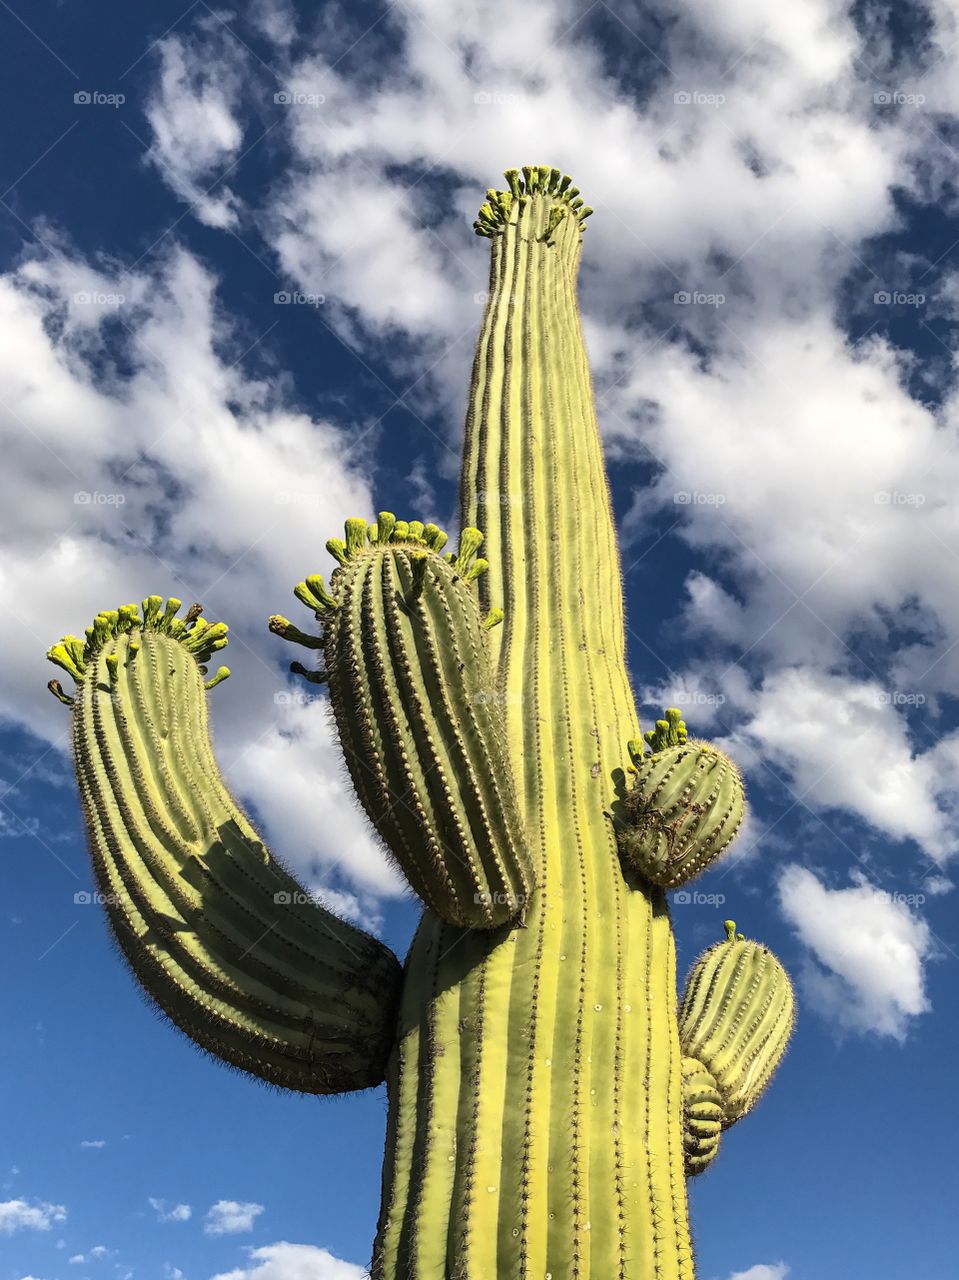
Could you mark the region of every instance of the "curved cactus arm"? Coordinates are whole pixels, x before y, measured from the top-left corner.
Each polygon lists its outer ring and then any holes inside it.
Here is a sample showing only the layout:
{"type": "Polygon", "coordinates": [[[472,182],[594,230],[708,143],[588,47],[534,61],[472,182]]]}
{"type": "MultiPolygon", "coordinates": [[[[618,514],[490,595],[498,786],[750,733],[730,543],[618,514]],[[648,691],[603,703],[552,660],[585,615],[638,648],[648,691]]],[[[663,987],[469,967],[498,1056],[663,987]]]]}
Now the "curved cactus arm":
{"type": "Polygon", "coordinates": [[[680,1039],[684,1054],[712,1077],[722,1102],[722,1128],[728,1128],[756,1105],[785,1054],[795,1020],[794,994],[788,975],[778,959],[767,948],[737,933],[734,921],[726,921],[726,939],[707,950],[693,965],[679,1009],[680,1039]]]}
{"type": "Polygon", "coordinates": [[[433,912],[451,924],[488,930],[508,923],[524,911],[533,883],[532,864],[519,814],[506,738],[504,708],[491,665],[487,631],[503,616],[494,612],[482,617],[473,583],[488,567],[476,554],[483,540],[477,529],[463,529],[458,552],[439,555],[447,536],[434,525],[403,521],[384,511],[372,527],[359,518],[346,521],[346,540],[331,539],[327,547],[339,562],[328,589],[317,574],[297,586],[294,592],[323,625],[321,638],[305,635],[284,618],[272,617],[269,627],[282,637],[322,651],[323,672],[312,673],[294,665],[306,678],[327,680],[337,727],[355,789],[368,816],[416,892],[433,912]]]}
{"type": "Polygon", "coordinates": [[[224,666],[205,685],[206,663],[226,642],[226,625],[205,623],[197,606],[178,619],[179,601],[150,597],[142,603],[98,615],[84,642],[67,636],[47,655],[76,679],[77,691],[72,698],[54,681],[56,697],[72,706],[74,756],[98,889],[120,948],[150,999],[201,1047],[230,1064],[278,1086],[320,1094],[367,1088],[380,1083],[394,1038],[401,972],[397,959],[375,939],[321,908],[271,856],[221,780],[209,739],[205,691],[230,674],[224,666]]]}

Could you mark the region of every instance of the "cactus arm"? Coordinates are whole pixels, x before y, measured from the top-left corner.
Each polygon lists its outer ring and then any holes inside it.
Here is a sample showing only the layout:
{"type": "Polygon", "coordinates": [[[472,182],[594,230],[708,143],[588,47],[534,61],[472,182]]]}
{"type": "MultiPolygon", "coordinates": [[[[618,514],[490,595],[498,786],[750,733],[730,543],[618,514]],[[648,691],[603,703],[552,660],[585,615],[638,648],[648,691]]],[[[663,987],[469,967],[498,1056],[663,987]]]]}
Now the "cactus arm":
{"type": "Polygon", "coordinates": [[[679,1013],[680,1036],[684,1051],[713,1078],[722,1101],[722,1128],[728,1128],[749,1112],[762,1096],[783,1058],[794,1027],[795,1004],[791,981],[776,956],[766,947],[737,934],[734,921],[726,921],[726,938],[706,951],[691,968],[679,1013]]]}
{"type": "MultiPolygon", "coordinates": [[[[356,518],[346,521],[346,540],[330,540],[340,564],[327,589],[317,574],[297,586],[295,594],[321,621],[323,636],[300,641],[311,648],[320,646],[337,729],[358,798],[385,845],[425,904],[441,918],[464,927],[495,929],[522,914],[533,884],[533,868],[515,794],[502,706],[490,660],[488,633],[473,584],[487,565],[475,556],[483,538],[477,529],[463,529],[458,553],[439,556],[446,536],[434,526],[398,520],[383,511],[374,527],[356,518]]],[[[301,634],[284,619],[273,618],[270,628],[289,639],[301,634]]]]}
{"type": "Polygon", "coordinates": [[[313,1093],[340,1092],[379,1084],[394,1036],[400,969],[393,955],[377,941],[316,904],[270,855],[222,782],[210,745],[205,691],[226,676],[224,667],[204,687],[205,662],[225,640],[225,627],[210,627],[193,613],[188,622],[175,618],[175,600],[161,616],[158,596],[145,601],[142,620],[134,605],[98,618],[83,649],[69,637],[50,652],[55,662],[66,652],[78,683],[72,706],[74,757],[98,888],[119,946],[147,995],[204,1050],[272,1084],[313,1093]]]}

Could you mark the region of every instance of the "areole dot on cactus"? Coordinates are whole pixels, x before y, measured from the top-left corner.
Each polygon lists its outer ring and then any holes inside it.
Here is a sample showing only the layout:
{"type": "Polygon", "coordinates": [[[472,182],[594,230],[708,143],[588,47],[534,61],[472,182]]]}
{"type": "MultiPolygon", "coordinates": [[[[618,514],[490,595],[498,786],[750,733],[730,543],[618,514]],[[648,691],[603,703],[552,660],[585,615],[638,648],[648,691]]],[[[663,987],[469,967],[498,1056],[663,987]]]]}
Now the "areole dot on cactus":
{"type": "Polygon", "coordinates": [[[675,947],[664,889],[698,872],[727,846],[743,815],[742,781],[717,748],[691,741],[675,708],[641,738],[626,668],[620,562],[575,288],[587,209],[570,179],[551,166],[506,171],[507,189],[489,192],[474,228],[490,242],[490,287],[469,388],[456,553],[438,526],[381,512],[373,523],[354,517],[327,545],[337,567],[296,584],[300,624],[274,614],[269,629],[310,656],[291,670],[327,691],[354,789],[369,819],[425,906],[403,967],[378,940],[331,914],[275,862],[222,782],[208,741],[206,691],[228,673],[204,665],[226,642],[226,628],[159,596],[98,615],[84,640],[66,635],[48,656],[77,682],[72,695],[53,679],[50,691],[70,708],[76,769],[97,883],[120,946],[146,992],[202,1049],[275,1085],[321,1094],[386,1085],[389,1103],[381,1207],[370,1271],[376,1280],[694,1280],[685,1182],[715,1158],[720,1133],[754,1104],[781,1058],[793,1019],[792,989],[776,957],[734,930],[695,963],[676,1018],[675,947]],[[622,804],[623,743],[633,760],[622,804]]]}
{"type": "Polygon", "coordinates": [[[738,769],[724,753],[708,742],[689,739],[680,710],[671,707],[653,729],[644,736],[651,750],[644,755],[642,742],[634,738],[627,744],[632,781],[627,790],[618,831],[620,851],[625,861],[646,879],[665,888],[677,888],[703,872],[727,850],[740,830],[746,810],[744,787],[738,769]]]}

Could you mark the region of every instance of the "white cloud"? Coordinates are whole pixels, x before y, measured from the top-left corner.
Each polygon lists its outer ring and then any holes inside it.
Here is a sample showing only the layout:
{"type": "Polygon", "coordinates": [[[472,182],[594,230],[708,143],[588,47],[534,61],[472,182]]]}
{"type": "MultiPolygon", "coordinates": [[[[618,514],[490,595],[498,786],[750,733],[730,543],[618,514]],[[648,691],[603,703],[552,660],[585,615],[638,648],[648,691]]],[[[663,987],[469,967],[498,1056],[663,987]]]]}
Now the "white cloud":
{"type": "Polygon", "coordinates": [[[64,1206],[40,1201],[29,1202],[23,1199],[13,1199],[0,1203],[0,1234],[12,1234],[22,1229],[47,1231],[55,1224],[63,1223],[68,1215],[64,1206]]]}
{"type": "Polygon", "coordinates": [[[256,1218],[264,1212],[264,1206],[251,1202],[240,1202],[228,1200],[219,1200],[207,1212],[204,1227],[205,1234],[216,1236],[244,1233],[252,1230],[256,1218]]]}
{"type": "Polygon", "coordinates": [[[194,37],[190,42],[174,34],[160,40],[156,47],[160,60],[158,84],[145,109],[153,137],[147,156],[181,200],[189,203],[195,216],[206,225],[222,229],[235,227],[238,221],[237,202],[232,189],[218,180],[230,169],[243,144],[243,130],[235,112],[241,82],[240,63],[235,42],[209,22],[210,31],[205,39],[194,37]]]}
{"type": "Polygon", "coordinates": [[[367,1272],[365,1268],[337,1259],[325,1249],[310,1245],[279,1242],[274,1244],[250,1250],[251,1266],[216,1275],[212,1280],[366,1280],[367,1272]]]}
{"type": "Polygon", "coordinates": [[[111,1258],[115,1252],[102,1245],[98,1245],[91,1248],[86,1254],[80,1253],[74,1255],[68,1258],[68,1264],[77,1265],[87,1264],[92,1261],[100,1261],[111,1258]]]}
{"type": "Polygon", "coordinates": [[[854,873],[852,887],[831,890],[809,869],[793,865],[784,870],[779,881],[780,909],[808,950],[809,960],[802,977],[807,1002],[844,1029],[903,1039],[912,1020],[929,1009],[923,969],[934,949],[929,926],[911,910],[907,898],[897,897],[870,884],[863,875],[854,873]]]}
{"type": "Polygon", "coordinates": [[[184,1203],[176,1203],[168,1209],[165,1200],[149,1197],[148,1202],[156,1213],[158,1222],[184,1222],[190,1220],[192,1213],[192,1207],[184,1203]]]}
{"type": "Polygon", "coordinates": [[[781,1262],[774,1264],[759,1264],[741,1272],[737,1272],[731,1275],[729,1280],[786,1280],[790,1272],[790,1268],[785,1264],[781,1262]]]}
{"type": "Polygon", "coordinates": [[[94,1140],[83,1140],[79,1143],[81,1148],[92,1149],[102,1149],[107,1145],[106,1140],[100,1139],[94,1140]]]}
{"type": "Polygon", "coordinates": [[[804,806],[822,809],[845,808],[893,839],[913,838],[932,856],[945,857],[954,851],[959,834],[954,817],[945,807],[959,780],[955,736],[947,736],[921,753],[912,748],[904,718],[897,712],[890,690],[870,681],[855,680],[800,666],[776,671],[765,680],[756,698],[752,716],[741,734],[756,750],[756,759],[786,767],[792,776],[794,792],[804,806]]]}
{"type": "Polygon", "coordinates": [[[0,320],[9,338],[0,351],[0,428],[6,442],[0,496],[6,513],[0,585],[17,605],[0,619],[0,637],[10,666],[0,694],[0,714],[28,725],[51,742],[63,742],[63,708],[34,696],[52,675],[44,651],[60,634],[79,632],[99,609],[155,591],[203,601],[209,615],[229,621],[232,640],[226,655],[235,677],[211,699],[220,756],[234,788],[282,828],[278,855],[312,888],[322,873],[343,907],[373,920],[376,898],[400,893],[400,883],[359,814],[317,703],[293,703],[282,670],[294,655],[265,628],[269,613],[303,613],[291,590],[306,572],[330,567],[317,548],[351,514],[372,513],[367,445],[349,430],[286,407],[282,389],[243,372],[234,353],[252,344],[234,334],[217,307],[214,278],[189,254],[175,246],[152,269],[125,276],[117,264],[89,264],[64,245],[51,245],[0,281],[0,320]],[[323,822],[280,785],[300,819],[295,822],[277,801],[275,764],[297,758],[297,769],[317,785],[310,747],[325,760],[323,822]],[[76,299],[78,278],[89,295],[124,295],[122,330],[105,310],[92,322],[76,299]],[[121,357],[128,373],[119,380],[109,362],[121,357]]]}

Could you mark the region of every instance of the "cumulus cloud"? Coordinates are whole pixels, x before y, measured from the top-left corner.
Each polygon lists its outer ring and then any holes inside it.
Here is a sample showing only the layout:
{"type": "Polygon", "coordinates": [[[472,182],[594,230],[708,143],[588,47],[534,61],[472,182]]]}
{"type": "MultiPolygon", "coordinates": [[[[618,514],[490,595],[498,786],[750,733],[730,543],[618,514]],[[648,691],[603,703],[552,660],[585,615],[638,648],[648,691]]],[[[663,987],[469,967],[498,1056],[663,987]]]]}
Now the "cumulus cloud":
{"type": "Polygon", "coordinates": [[[931,855],[942,858],[954,852],[958,832],[947,802],[959,781],[955,735],[950,735],[918,753],[910,740],[906,722],[898,712],[890,691],[875,683],[832,675],[804,665],[774,672],[764,682],[756,698],[753,714],[741,733],[767,764],[780,764],[790,771],[799,802],[810,808],[848,810],[893,839],[914,839],[931,855]]]}
{"type": "Polygon", "coordinates": [[[240,1202],[229,1200],[220,1200],[211,1206],[206,1215],[204,1226],[205,1233],[212,1236],[218,1236],[244,1233],[252,1230],[256,1218],[264,1212],[264,1206],[251,1202],[240,1202]]]}
{"type": "Polygon", "coordinates": [[[365,1268],[337,1259],[325,1249],[310,1245],[279,1242],[274,1244],[250,1250],[250,1265],[217,1275],[212,1280],[365,1280],[367,1273],[365,1268]]]}
{"type": "Polygon", "coordinates": [[[912,910],[908,899],[890,894],[867,882],[861,874],[853,873],[851,887],[832,890],[807,868],[791,865],[783,871],[778,885],[780,908],[811,955],[802,976],[807,1003],[844,1029],[903,1040],[913,1019],[929,1009],[923,968],[934,952],[929,926],[912,910]]]}
{"type": "Polygon", "coordinates": [[[67,1217],[65,1206],[46,1202],[13,1199],[0,1203],[0,1233],[9,1235],[21,1230],[30,1230],[49,1231],[53,1225],[63,1223],[67,1217]]]}

